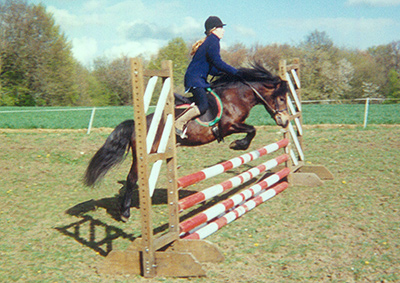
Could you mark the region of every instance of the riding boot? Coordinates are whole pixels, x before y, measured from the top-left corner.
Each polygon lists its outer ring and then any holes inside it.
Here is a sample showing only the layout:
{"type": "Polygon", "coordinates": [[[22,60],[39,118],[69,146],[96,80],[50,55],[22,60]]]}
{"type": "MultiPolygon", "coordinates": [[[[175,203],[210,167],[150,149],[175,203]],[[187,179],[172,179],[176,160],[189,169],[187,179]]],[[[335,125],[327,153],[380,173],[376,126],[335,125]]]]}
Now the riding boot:
{"type": "Polygon", "coordinates": [[[186,137],[185,134],[184,128],[187,123],[188,122],[192,119],[200,115],[200,111],[198,107],[197,106],[193,106],[184,113],[179,117],[175,120],[175,130],[176,134],[180,136],[182,139],[186,137]]]}

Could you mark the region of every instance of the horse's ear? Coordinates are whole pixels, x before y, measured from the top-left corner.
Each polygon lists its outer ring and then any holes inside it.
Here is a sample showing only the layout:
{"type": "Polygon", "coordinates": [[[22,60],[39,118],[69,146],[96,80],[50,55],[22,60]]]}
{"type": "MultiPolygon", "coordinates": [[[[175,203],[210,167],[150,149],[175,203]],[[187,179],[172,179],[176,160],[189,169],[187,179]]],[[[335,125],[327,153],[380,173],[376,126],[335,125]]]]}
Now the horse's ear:
{"type": "Polygon", "coordinates": [[[282,86],[281,87],[285,95],[287,93],[288,89],[288,85],[287,81],[282,81],[281,85],[282,83],[282,86]]]}
{"type": "Polygon", "coordinates": [[[275,97],[282,96],[286,95],[288,89],[287,82],[283,80],[282,80],[277,85],[276,84],[277,88],[274,93],[274,95],[275,97]]]}

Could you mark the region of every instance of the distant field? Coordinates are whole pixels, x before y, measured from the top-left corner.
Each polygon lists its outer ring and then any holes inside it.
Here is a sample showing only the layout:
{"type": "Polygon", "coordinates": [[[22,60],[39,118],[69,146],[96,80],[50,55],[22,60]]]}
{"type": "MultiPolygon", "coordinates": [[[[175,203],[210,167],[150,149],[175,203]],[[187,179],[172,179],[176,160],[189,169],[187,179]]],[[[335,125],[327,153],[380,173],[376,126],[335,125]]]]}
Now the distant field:
{"type": "MultiPolygon", "coordinates": [[[[81,107],[83,108],[37,107],[0,107],[0,128],[21,129],[33,129],[37,128],[54,129],[83,129],[88,127],[89,122],[93,108],[81,107]]],[[[357,124],[362,125],[364,117],[364,104],[336,104],[334,105],[303,105],[303,122],[310,125],[317,124],[357,124]]],[[[96,108],[94,119],[92,127],[96,128],[103,127],[114,127],[124,120],[133,118],[133,107],[129,106],[123,106],[121,107],[104,107],[96,108]]],[[[400,124],[400,104],[372,104],[369,109],[368,124],[400,124]]],[[[262,106],[255,106],[246,122],[256,126],[267,125],[273,125],[274,121],[271,119],[262,106]]]]}
{"type": "MultiPolygon", "coordinates": [[[[0,107],[0,128],[23,129],[33,129],[37,128],[54,129],[82,129],[88,127],[89,122],[93,108],[81,107],[82,108],[60,107],[0,107]]],[[[93,124],[92,126],[96,128],[101,127],[114,127],[124,120],[129,119],[133,117],[133,107],[126,106],[124,107],[102,107],[96,108],[93,124]]]]}

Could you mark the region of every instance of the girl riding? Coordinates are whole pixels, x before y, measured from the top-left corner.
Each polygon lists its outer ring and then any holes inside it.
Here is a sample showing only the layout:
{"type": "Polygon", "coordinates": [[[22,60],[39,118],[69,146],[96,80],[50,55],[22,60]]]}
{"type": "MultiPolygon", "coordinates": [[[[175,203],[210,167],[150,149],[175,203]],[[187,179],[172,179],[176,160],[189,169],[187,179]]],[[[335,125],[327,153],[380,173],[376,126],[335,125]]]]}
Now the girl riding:
{"type": "Polygon", "coordinates": [[[224,35],[224,31],[223,27],[225,26],[219,18],[215,16],[210,16],[205,22],[205,31],[206,37],[196,42],[192,47],[191,55],[193,56],[192,60],[189,65],[185,74],[184,84],[186,92],[190,92],[193,94],[195,105],[188,110],[175,121],[176,134],[184,138],[186,130],[185,127],[188,121],[196,117],[205,113],[208,107],[207,90],[210,86],[207,80],[208,75],[216,76],[222,73],[227,73],[233,75],[237,75],[237,70],[233,67],[227,64],[221,59],[220,52],[220,39],[222,39],[224,35]]]}

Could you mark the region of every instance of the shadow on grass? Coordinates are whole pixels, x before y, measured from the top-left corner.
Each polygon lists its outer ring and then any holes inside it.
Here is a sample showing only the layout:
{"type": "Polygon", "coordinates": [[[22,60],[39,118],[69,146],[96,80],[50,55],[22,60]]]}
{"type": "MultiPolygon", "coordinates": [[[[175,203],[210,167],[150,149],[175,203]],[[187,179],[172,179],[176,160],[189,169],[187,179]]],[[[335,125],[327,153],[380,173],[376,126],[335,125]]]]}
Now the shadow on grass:
{"type": "MultiPolygon", "coordinates": [[[[121,221],[118,204],[120,203],[125,191],[124,185],[117,196],[95,200],[91,200],[80,203],[70,208],[65,212],[69,215],[82,218],[81,220],[62,227],[54,228],[65,235],[73,238],[78,242],[94,250],[103,256],[107,256],[113,249],[113,241],[122,238],[132,242],[137,238],[131,234],[125,233],[122,229],[105,223],[86,214],[99,208],[105,209],[110,216],[117,221],[121,221]]],[[[196,208],[180,217],[180,221],[185,220],[212,206],[219,201],[227,199],[230,196],[240,191],[244,188],[255,182],[257,178],[254,178],[234,189],[228,191],[224,194],[200,205],[196,208]]],[[[168,203],[167,189],[159,188],[154,191],[152,199],[153,205],[164,205],[168,203]]],[[[139,208],[139,192],[135,189],[131,207],[135,208],[139,208]]],[[[156,227],[153,231],[154,235],[164,232],[169,228],[169,223],[156,227]]],[[[195,191],[185,190],[179,190],[179,197],[180,199],[192,194],[196,193],[195,191]]],[[[263,179],[272,174],[268,172],[262,175],[259,180],[263,179]]]]}
{"type": "MultiPolygon", "coordinates": [[[[102,207],[115,221],[122,221],[119,212],[119,205],[125,192],[125,183],[120,181],[124,186],[120,189],[119,194],[114,196],[97,200],[92,199],[78,204],[70,208],[66,212],[67,215],[78,217],[83,219],[65,226],[54,228],[59,232],[74,239],[78,242],[92,249],[103,256],[107,256],[113,249],[113,241],[122,238],[132,242],[137,238],[131,234],[126,233],[121,229],[112,225],[107,224],[87,214],[102,207]]],[[[162,205],[168,203],[167,193],[167,189],[156,189],[152,198],[153,205],[162,205]]],[[[131,208],[139,208],[139,192],[135,189],[132,199],[131,208]]],[[[154,235],[164,232],[170,227],[167,223],[154,229],[154,235]]],[[[196,192],[190,191],[182,190],[179,193],[181,198],[196,192]]]]}
{"type": "MultiPolygon", "coordinates": [[[[113,197],[110,197],[97,200],[92,199],[78,204],[70,208],[66,212],[66,214],[73,216],[79,217],[91,211],[95,211],[96,209],[101,208],[105,209],[108,214],[116,221],[122,221],[120,215],[120,205],[124,196],[126,187],[125,186],[125,181],[119,181],[119,183],[123,185],[118,194],[113,197]]],[[[164,205],[168,203],[167,189],[163,188],[156,188],[152,197],[152,205],[164,205]]],[[[132,197],[131,208],[139,209],[140,204],[139,201],[139,191],[135,189],[132,197]]],[[[183,198],[192,194],[196,193],[196,191],[186,190],[179,190],[179,198],[183,198]]]]}
{"type": "Polygon", "coordinates": [[[78,242],[92,249],[98,253],[103,256],[107,256],[112,249],[112,242],[119,238],[129,239],[128,240],[132,241],[136,238],[131,234],[125,233],[122,229],[112,226],[106,224],[88,215],[84,215],[81,220],[73,223],[66,226],[60,227],[56,227],[55,229],[67,236],[74,238],[78,242]],[[100,229],[103,229],[104,233],[104,237],[98,241],[96,235],[100,234],[100,229]],[[84,237],[87,236],[86,230],[89,229],[89,238],[84,237]]]}

